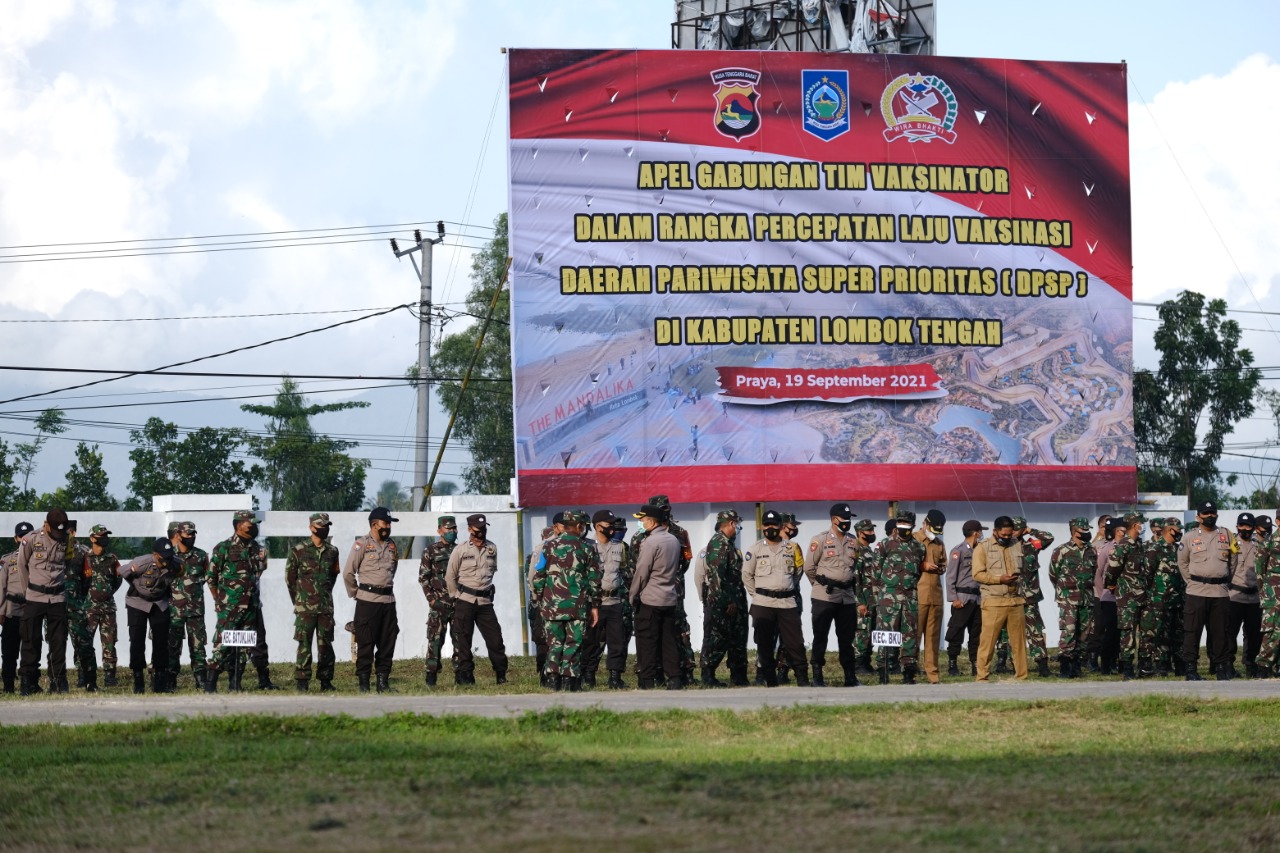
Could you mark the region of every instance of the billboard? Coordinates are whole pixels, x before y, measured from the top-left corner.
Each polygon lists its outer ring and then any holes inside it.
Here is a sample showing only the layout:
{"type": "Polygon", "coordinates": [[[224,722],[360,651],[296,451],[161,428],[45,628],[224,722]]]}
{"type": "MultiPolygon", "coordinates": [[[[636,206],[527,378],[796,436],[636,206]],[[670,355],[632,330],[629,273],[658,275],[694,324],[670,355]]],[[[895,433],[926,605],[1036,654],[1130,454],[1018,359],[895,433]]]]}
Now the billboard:
{"type": "Polygon", "coordinates": [[[1127,502],[1137,493],[1132,410],[1132,287],[1125,66],[958,58],[773,52],[512,50],[509,55],[512,336],[518,496],[524,506],[629,502],[663,491],[677,501],[881,499],[998,501],[1127,502]]]}

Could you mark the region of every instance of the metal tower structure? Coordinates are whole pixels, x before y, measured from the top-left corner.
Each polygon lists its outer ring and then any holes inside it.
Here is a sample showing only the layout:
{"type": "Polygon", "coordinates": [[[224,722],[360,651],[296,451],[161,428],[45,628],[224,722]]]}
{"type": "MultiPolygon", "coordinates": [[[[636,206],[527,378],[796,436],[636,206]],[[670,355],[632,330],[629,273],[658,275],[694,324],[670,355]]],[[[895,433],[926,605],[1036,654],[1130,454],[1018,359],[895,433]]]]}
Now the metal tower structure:
{"type": "Polygon", "coordinates": [[[762,0],[676,0],[671,47],[681,49],[878,53],[931,55],[936,53],[936,0],[762,0]]]}

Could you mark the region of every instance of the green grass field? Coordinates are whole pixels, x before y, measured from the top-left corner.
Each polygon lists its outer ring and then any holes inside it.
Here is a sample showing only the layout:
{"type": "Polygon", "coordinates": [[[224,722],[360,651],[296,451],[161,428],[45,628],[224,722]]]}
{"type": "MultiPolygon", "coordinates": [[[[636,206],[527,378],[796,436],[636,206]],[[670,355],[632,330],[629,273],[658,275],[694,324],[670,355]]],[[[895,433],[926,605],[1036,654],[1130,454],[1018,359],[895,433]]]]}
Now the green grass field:
{"type": "Polygon", "coordinates": [[[745,713],[553,711],[510,719],[397,715],[365,720],[337,717],[284,718],[249,716],[69,728],[52,725],[1,728],[0,847],[283,849],[672,850],[908,849],[1137,850],[1275,849],[1280,843],[1280,703],[1146,698],[1113,701],[1007,702],[792,708],[745,713]]]}

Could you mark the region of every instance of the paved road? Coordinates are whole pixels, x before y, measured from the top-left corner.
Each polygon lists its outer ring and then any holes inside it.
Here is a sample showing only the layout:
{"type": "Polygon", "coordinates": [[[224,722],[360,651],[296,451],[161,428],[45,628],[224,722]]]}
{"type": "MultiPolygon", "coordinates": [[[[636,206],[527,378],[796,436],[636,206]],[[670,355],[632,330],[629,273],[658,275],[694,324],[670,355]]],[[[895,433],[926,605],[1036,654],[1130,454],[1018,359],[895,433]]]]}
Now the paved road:
{"type": "Polygon", "coordinates": [[[1091,697],[1114,698],[1138,695],[1184,696],[1189,698],[1280,699],[1280,680],[1227,682],[1158,680],[1125,682],[1077,682],[1039,681],[990,683],[958,682],[954,684],[844,688],[755,687],[729,690],[647,691],[597,691],[572,694],[449,695],[441,696],[277,694],[206,695],[198,694],[134,697],[31,699],[0,703],[0,725],[20,725],[51,722],[68,725],[135,721],[158,717],[170,719],[249,713],[281,715],[342,714],[363,718],[398,712],[429,714],[461,714],[497,718],[547,710],[557,706],[569,708],[599,708],[619,712],[675,709],[748,711],[762,708],[801,705],[829,706],[965,700],[1049,700],[1091,697]]]}

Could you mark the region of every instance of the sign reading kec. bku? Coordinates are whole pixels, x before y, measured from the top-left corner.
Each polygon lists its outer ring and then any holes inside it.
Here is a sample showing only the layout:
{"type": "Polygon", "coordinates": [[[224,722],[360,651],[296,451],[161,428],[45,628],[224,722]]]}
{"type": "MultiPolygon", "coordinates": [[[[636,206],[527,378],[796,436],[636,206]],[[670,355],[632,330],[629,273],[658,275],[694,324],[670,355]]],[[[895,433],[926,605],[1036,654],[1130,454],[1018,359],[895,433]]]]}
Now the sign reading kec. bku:
{"type": "Polygon", "coordinates": [[[878,647],[902,647],[902,635],[900,632],[888,631],[872,631],[871,638],[872,645],[878,647]]]}
{"type": "Polygon", "coordinates": [[[521,505],[620,504],[661,492],[678,502],[830,500],[835,482],[841,499],[1097,502],[1133,501],[1137,479],[1132,417],[1132,291],[1126,77],[1124,65],[1011,61],[928,56],[696,51],[510,50],[510,241],[517,484],[521,505]]]}
{"type": "Polygon", "coordinates": [[[222,633],[222,640],[221,645],[231,647],[251,647],[257,645],[257,632],[253,630],[224,630],[222,633]]]}

